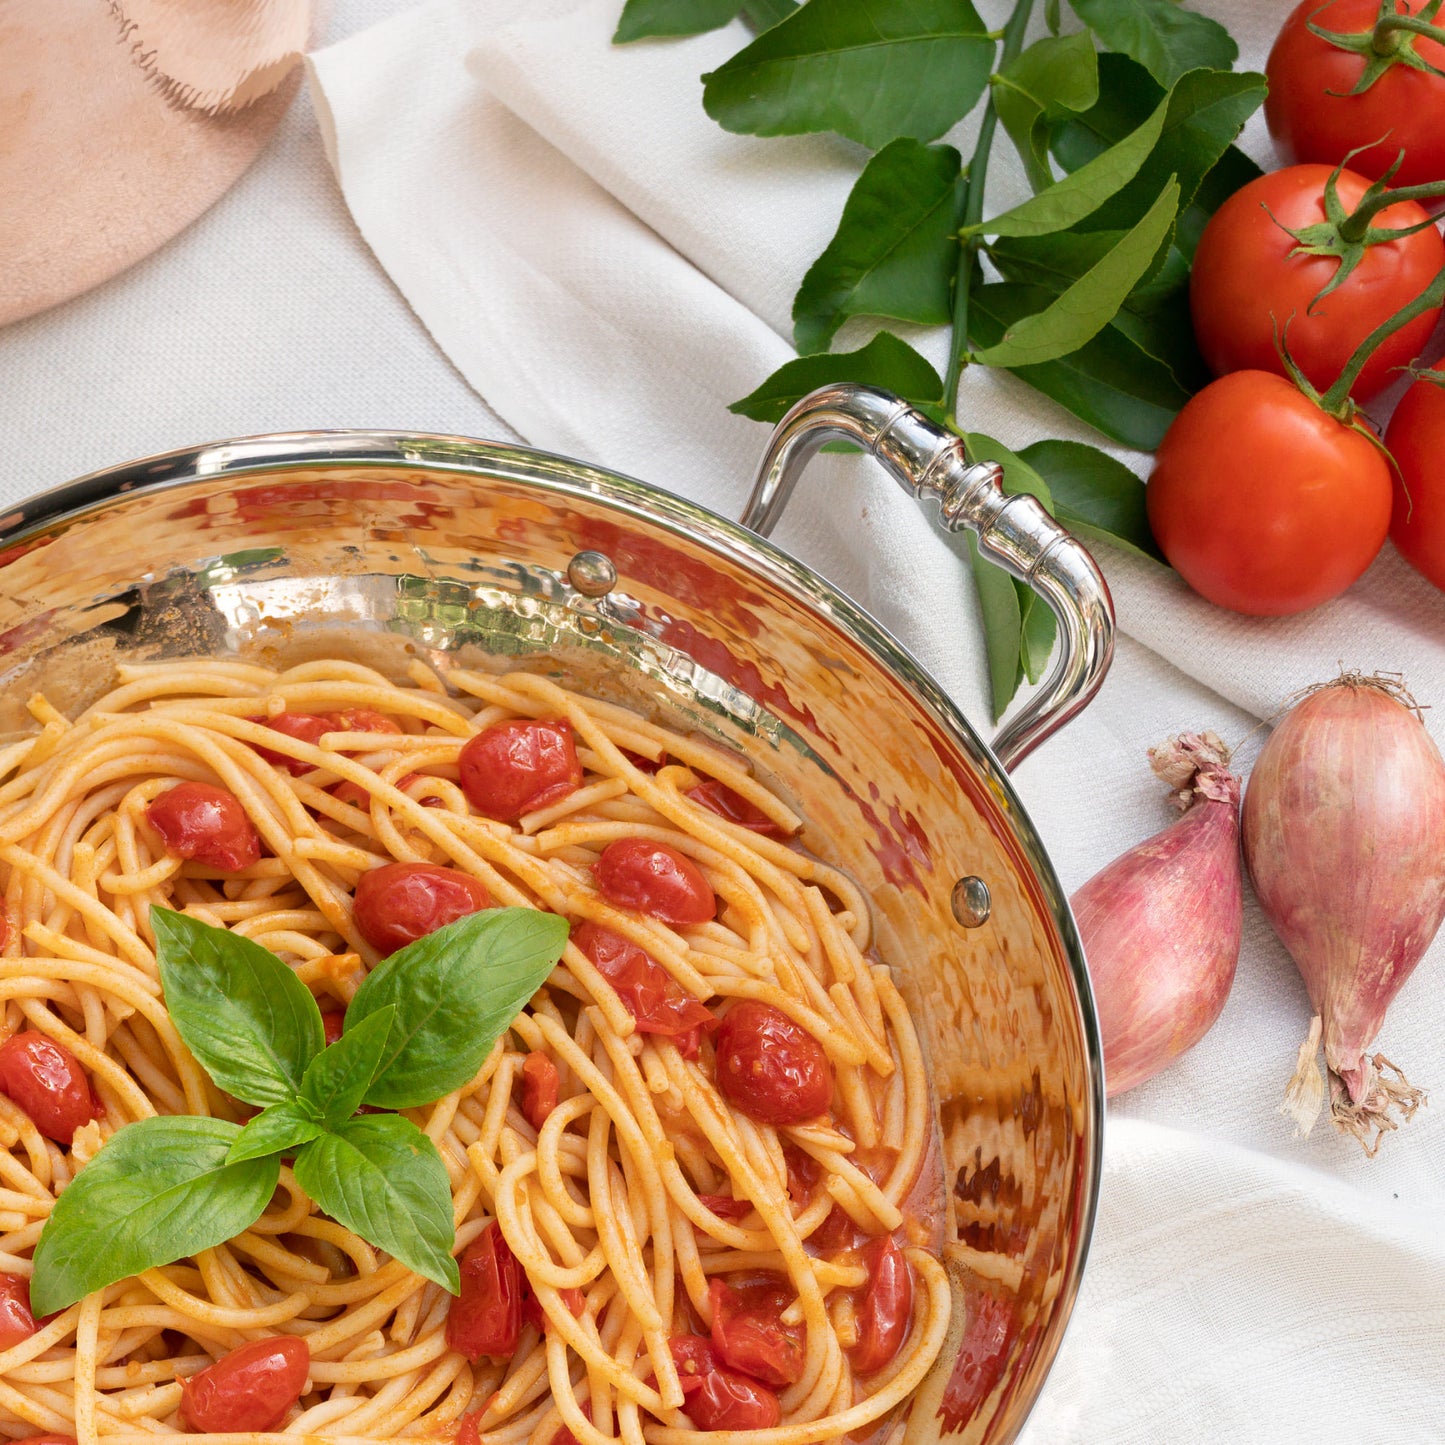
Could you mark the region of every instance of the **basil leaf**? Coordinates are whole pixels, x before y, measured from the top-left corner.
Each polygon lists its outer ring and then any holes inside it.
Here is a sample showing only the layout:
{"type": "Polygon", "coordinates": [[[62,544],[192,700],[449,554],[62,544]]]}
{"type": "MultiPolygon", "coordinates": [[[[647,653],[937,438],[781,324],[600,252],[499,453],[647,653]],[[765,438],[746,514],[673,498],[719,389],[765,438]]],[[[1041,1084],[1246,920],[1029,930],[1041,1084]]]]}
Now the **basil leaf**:
{"type": "Polygon", "coordinates": [[[1040,191],[1055,181],[1048,160],[1048,122],[1090,109],[1098,100],[1098,66],[1092,38],[1086,30],[1066,37],[1045,37],[1032,44],[994,77],[992,95],[995,110],[1018,151],[1034,190],[1040,191]]]}
{"type": "Polygon", "coordinates": [[[891,333],[882,331],[857,351],[801,357],[782,366],[753,392],[730,406],[729,410],[755,420],[776,424],[799,399],[821,386],[845,381],[877,386],[891,391],[915,404],[928,403],[938,407],[944,382],[928,361],[891,333]]]}
{"type": "Polygon", "coordinates": [[[1074,12],[1111,50],[1124,53],[1144,65],[1158,82],[1167,87],[1190,69],[1201,66],[1228,71],[1238,57],[1238,47],[1226,29],[1216,21],[1186,9],[1175,0],[1069,0],[1074,12]]]}
{"type": "Polygon", "coordinates": [[[249,1121],[242,1129],[226,1156],[226,1164],[235,1164],[246,1160],[267,1158],[289,1152],[319,1135],[323,1127],[312,1110],[297,1100],[273,1105],[249,1121]]]}
{"type": "Polygon", "coordinates": [[[943,134],[974,107],[986,87],[996,48],[971,0],[811,0],[704,78],[704,110],[726,130],[762,136],[833,130],[874,150],[903,135],[926,142],[943,134]]]}
{"type": "Polygon", "coordinates": [[[37,1318],[62,1310],[95,1290],[148,1269],[185,1258],[234,1238],[260,1217],[276,1188],[280,1167],[275,1157],[228,1165],[226,1155],[242,1130],[222,1120],[182,1116],[147,1118],[122,1127],[74,1178],[55,1204],[36,1245],[29,1300],[37,1318]]]}
{"type": "Polygon", "coordinates": [[[1096,212],[1106,201],[1133,180],[1158,143],[1167,118],[1167,104],[1162,101],[1140,125],[1071,173],[1022,204],[981,224],[980,231],[999,236],[1036,236],[1069,228],[1096,212]]]}
{"type": "Polygon", "coordinates": [[[382,1056],[363,1102],[397,1110],[431,1103],[471,1079],[498,1038],[551,973],[567,940],[569,924],[563,917],[526,908],[506,908],[473,913],[410,943],[377,966],[363,982],[347,1009],[343,1028],[348,1035],[365,1019],[391,1004],[395,1012],[382,1056]]]}
{"type": "Polygon", "coordinates": [[[1160,562],[1164,560],[1152,536],[1147,517],[1145,484],[1125,465],[1112,456],[1086,444],[1059,440],[1042,440],[1023,449],[1019,457],[1047,482],[1054,500],[1057,520],[1084,539],[1100,538],[1160,562]]]}
{"type": "Polygon", "coordinates": [[[956,265],[961,157],[951,146],[928,146],[907,138],[894,141],[871,158],[851,191],[835,235],[803,279],[793,306],[794,334],[800,353],[826,350],[839,327],[851,315],[877,316],[928,324],[944,324],[950,320],[950,289],[956,265]]]}
{"type": "MultiPolygon", "coordinates": [[[[1041,364],[1010,368],[1024,380],[1121,444],[1143,450],[1154,450],[1188,395],[1169,372],[1113,326],[1107,326],[1075,353],[1041,364]]],[[[1048,294],[1035,287],[998,283],[980,287],[970,295],[969,340],[985,348],[999,342],[1009,326],[1047,304],[1048,294]]]]}
{"type": "Polygon", "coordinates": [[[387,1252],[411,1270],[457,1294],[460,1287],[458,1266],[452,1256],[455,1240],[451,1188],[444,1163],[430,1137],[396,1113],[353,1117],[302,1147],[293,1169],[298,1183],[320,1209],[375,1246],[387,1252]]]}
{"type": "Polygon", "coordinates": [[[150,913],[166,1006],[184,1041],[218,1087],[251,1104],[265,1106],[294,1097],[308,1062],[324,1047],[324,1029],[318,1005],[308,989],[280,959],[246,937],[156,905],[150,913]]]}
{"type": "Polygon", "coordinates": [[[755,32],[765,30],[785,19],[799,8],[797,0],[745,0],[741,13],[755,32]]]}
{"type": "Polygon", "coordinates": [[[1180,190],[1171,178],[1145,216],[1073,284],[1038,313],[1024,317],[1009,327],[997,344],[977,350],[973,359],[987,365],[1014,367],[1039,364],[1072,353],[1099,333],[1111,320],[1129,294],[1154,263],[1156,255],[1173,230],[1180,190]]]}
{"type": "Polygon", "coordinates": [[[386,1004],[347,1029],[342,1038],[322,1051],[310,1064],[302,1081],[300,1092],[301,1102],[312,1110],[326,1128],[333,1128],[356,1112],[373,1081],[385,1049],[396,1011],[394,1006],[386,1004]]]}
{"type": "Polygon", "coordinates": [[[650,37],[694,35],[719,28],[733,19],[742,8],[743,0],[626,0],[612,43],[619,44],[650,37]]]}

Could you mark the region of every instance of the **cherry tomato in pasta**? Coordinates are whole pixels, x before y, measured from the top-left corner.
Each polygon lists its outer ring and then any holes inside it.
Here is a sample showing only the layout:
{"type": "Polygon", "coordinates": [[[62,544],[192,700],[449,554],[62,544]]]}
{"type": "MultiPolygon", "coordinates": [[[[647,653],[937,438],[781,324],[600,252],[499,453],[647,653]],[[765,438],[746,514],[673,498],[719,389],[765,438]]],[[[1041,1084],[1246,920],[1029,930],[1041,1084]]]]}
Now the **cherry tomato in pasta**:
{"type": "MultiPolygon", "coordinates": [[[[544,1333],[549,1329],[549,1319],[524,1272],[522,1278],[522,1301],[521,1316],[523,1324],[531,1324],[544,1333]]],[[[562,1304],[574,1318],[580,1318],[585,1310],[585,1296],[582,1290],[569,1287],[558,1290],[562,1304]]]]}
{"type": "Polygon", "coordinates": [[[146,808],[146,818],[162,839],[169,853],[223,871],[236,871],[251,866],[259,860],[261,848],[259,835],[239,799],[227,789],[197,781],[183,781],[156,797],[146,808]]]}
{"type": "Polygon", "coordinates": [[[696,1335],[673,1336],[668,1342],[685,1396],[684,1409],[701,1430],[752,1430],[771,1428],[781,1420],[781,1407],[776,1394],[764,1384],[723,1365],[711,1341],[696,1335]]]}
{"type": "Polygon", "coordinates": [[[531,1051],[527,1055],[522,1068],[522,1083],[523,1093],[522,1112],[534,1129],[540,1131],[548,1116],[557,1105],[560,1085],[560,1076],[555,1064],[546,1054],[539,1051],[531,1051]]]}
{"type": "Polygon", "coordinates": [[[353,732],[399,734],[403,731],[395,720],[370,708],[361,707],[344,709],[334,715],[334,730],[353,732]]]}
{"type": "Polygon", "coordinates": [[[92,1092],[87,1075],[70,1050],[39,1032],[28,1030],[14,1034],[0,1045],[0,1090],[28,1115],[41,1134],[68,1148],[76,1130],[101,1112],[92,1092]]]}
{"type": "Polygon", "coordinates": [[[700,924],[715,918],[716,896],[696,863],[671,846],[642,837],[629,837],[616,840],[605,848],[593,869],[601,892],[612,904],[674,924],[700,924]]]}
{"type": "Polygon", "coordinates": [[[833,1069],[821,1042],[777,1007],[745,998],[732,1007],[722,1021],[716,1039],[716,1083],[723,1096],[738,1109],[759,1122],[776,1125],[798,1124],[823,1114],[832,1100],[833,1069]]]}
{"type": "Polygon", "coordinates": [[[456,869],[421,862],[390,863],[362,874],[355,891],[353,911],[356,925],[364,940],[385,957],[411,942],[466,915],[491,907],[490,893],[480,881],[456,869]]]}
{"type": "MultiPolygon", "coordinates": [[[[549,1445],[579,1445],[572,1431],[564,1425],[557,1430],[551,1438],[549,1445]]],[[[581,1413],[589,1423],[593,1420],[590,1401],[582,1403],[580,1407],[581,1413]]]]}
{"type": "Polygon", "coordinates": [[[0,1272],[0,1350],[6,1350],[33,1335],[38,1328],[30,1306],[29,1280],[22,1276],[0,1272]]]}
{"type": "MultiPolygon", "coordinates": [[[[254,719],[276,732],[307,743],[316,744],[324,733],[342,730],[340,719],[335,714],[317,714],[286,711],[271,717],[261,717],[254,719]]],[[[295,776],[311,771],[314,765],[257,743],[255,749],[263,759],[295,776]]]]}
{"type": "Polygon", "coordinates": [[[808,1238],[807,1243],[811,1248],[824,1254],[855,1248],[861,1232],[854,1221],[841,1206],[834,1204],[826,1217],[808,1238]]]}
{"type": "Polygon", "coordinates": [[[744,828],[762,835],[780,838],[788,836],[785,829],[741,795],[716,779],[708,779],[686,792],[686,796],[707,810],[744,828]]]}
{"type": "Polygon", "coordinates": [[[868,1281],[856,1305],[857,1342],[848,1354],[855,1372],[861,1375],[874,1373],[892,1361],[906,1337],[912,1314],[913,1286],[911,1268],[902,1250],[890,1234],[871,1240],[862,1252],[862,1263],[868,1272],[868,1281]]]}
{"type": "Polygon", "coordinates": [[[450,1302],[446,1328],[446,1344],[475,1363],[483,1356],[506,1361],[516,1350],[521,1327],[525,1275],[502,1234],[494,1219],[459,1257],[460,1294],[450,1302]]]}
{"type": "Polygon", "coordinates": [[[714,1277],[708,1286],[712,1311],[711,1340],[724,1364],[766,1384],[782,1387],[795,1383],[802,1375],[806,1352],[805,1325],[784,1323],[783,1314],[798,1296],[780,1275],[753,1280],[736,1287],[722,1278],[714,1277]]]}
{"type": "Polygon", "coordinates": [[[571,939],[614,989],[636,1022],[638,1031],[673,1038],[686,1058],[696,1055],[698,1043],[697,1029],[715,1025],[717,1019],[705,1005],[688,993],[641,947],[616,933],[589,921],[572,931],[571,939]]]}
{"type": "Polygon", "coordinates": [[[321,1015],[323,1025],[325,1045],[329,1046],[339,1041],[344,1031],[344,1012],[337,1010],[323,1010],[321,1015]]]}
{"type": "Polygon", "coordinates": [[[181,1419],[189,1429],[204,1433],[258,1432],[274,1430],[303,1393],[310,1368],[310,1350],[303,1338],[284,1335],[248,1342],[189,1379],[182,1380],[181,1419]]]}
{"type": "Polygon", "coordinates": [[[698,1195],[699,1201],[712,1213],[723,1219],[736,1222],[746,1217],[754,1209],[751,1201],[744,1199],[737,1199],[730,1195],[704,1193],[698,1195]]]}
{"type": "Polygon", "coordinates": [[[485,816],[504,822],[516,822],[522,815],[558,801],[581,786],[584,774],[576,753],[571,727],[565,720],[510,720],[496,723],[469,739],[459,754],[461,787],[471,804],[485,816]]]}
{"type": "Polygon", "coordinates": [[[635,768],[648,775],[656,775],[667,762],[666,754],[660,759],[651,759],[629,749],[621,748],[621,753],[635,768]]]}

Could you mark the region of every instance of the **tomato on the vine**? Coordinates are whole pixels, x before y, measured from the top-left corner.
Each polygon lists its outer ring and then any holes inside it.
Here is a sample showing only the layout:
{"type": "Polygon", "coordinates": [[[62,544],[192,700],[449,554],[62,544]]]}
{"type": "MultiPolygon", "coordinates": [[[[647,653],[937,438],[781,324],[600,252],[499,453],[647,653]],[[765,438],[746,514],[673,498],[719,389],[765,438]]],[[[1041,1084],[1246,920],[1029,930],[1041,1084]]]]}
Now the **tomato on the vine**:
{"type": "Polygon", "coordinates": [[[1150,527],[1169,561],[1198,593],[1218,605],[1251,615],[1285,615],[1304,611],[1339,595],[1364,572],[1383,544],[1391,518],[1391,468],[1370,439],[1334,418],[1284,378],[1260,371],[1238,371],[1215,381],[1194,396],[1175,418],[1160,445],[1146,494],[1150,527]]]}
{"type": "Polygon", "coordinates": [[[1294,160],[1337,165],[1355,150],[1349,162],[1353,170],[1375,178],[1383,174],[1403,148],[1405,159],[1393,183],[1403,186],[1445,180],[1445,77],[1412,62],[1445,72],[1445,45],[1437,38],[1415,34],[1394,24],[1394,17],[1411,17],[1426,7],[1424,0],[1304,0],[1285,20],[1265,67],[1269,86],[1264,110],[1269,131],[1282,152],[1294,160]],[[1368,68],[1378,72],[1361,93],[1353,94],[1368,68]],[[1331,40],[1319,34],[1320,29],[1338,38],[1331,40]]]}
{"type": "MultiPolygon", "coordinates": [[[[1232,195],[1211,218],[1199,240],[1190,280],[1191,313],[1201,353],[1215,376],[1251,368],[1287,375],[1278,345],[1283,340],[1291,359],[1312,384],[1323,392],[1340,376],[1354,351],[1377,327],[1418,297],[1445,264],[1445,241],[1433,226],[1393,239],[1368,243],[1336,290],[1320,295],[1342,270],[1342,253],[1351,243],[1329,217],[1326,197],[1333,170],[1324,164],[1295,165],[1257,178],[1232,195]],[[1307,252],[1300,239],[1308,234],[1315,250],[1307,252]]],[[[1421,315],[1387,338],[1370,357],[1351,390],[1358,401],[1386,388],[1427,342],[1441,313],[1438,307],[1421,315]]],[[[1371,229],[1402,230],[1430,220],[1427,212],[1412,200],[1387,205],[1365,221],[1371,229]]],[[[1371,182],[1350,169],[1334,175],[1334,192],[1346,216],[1356,211],[1371,182]]]]}
{"type": "MultiPolygon", "coordinates": [[[[1394,507],[1389,533],[1403,557],[1437,587],[1445,590],[1445,384],[1421,378],[1406,392],[1389,423],[1385,442],[1397,464],[1394,507]]],[[[1434,372],[1445,380],[1445,359],[1435,365],[1434,372]]]]}

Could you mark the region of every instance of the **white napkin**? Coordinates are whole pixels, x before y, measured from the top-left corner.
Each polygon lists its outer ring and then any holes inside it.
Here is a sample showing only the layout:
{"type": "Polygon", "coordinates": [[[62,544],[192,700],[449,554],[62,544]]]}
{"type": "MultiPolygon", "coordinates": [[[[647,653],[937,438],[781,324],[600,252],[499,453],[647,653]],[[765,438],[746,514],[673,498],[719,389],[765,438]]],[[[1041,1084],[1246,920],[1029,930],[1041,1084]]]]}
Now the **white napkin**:
{"type": "MultiPolygon", "coordinates": [[[[798,279],[829,238],[864,153],[833,137],[757,140],[725,134],[702,113],[698,77],[745,43],[741,26],[684,41],[610,46],[621,0],[436,0],[313,57],[313,87],[345,197],[363,233],[424,324],[474,387],[531,443],[621,469],[736,516],[767,433],[725,409],[791,356],[789,310],[798,279]]],[[[1030,1441],[1348,1440],[1367,1423],[1402,1440],[1431,1440],[1438,1388],[1415,1362],[1445,1355],[1445,1116],[1427,1109],[1369,1161],[1326,1127],[1298,1142],[1275,1108],[1308,1022],[1308,1002],[1293,966],[1251,904],[1237,983],[1220,1023],[1184,1061],[1115,1104],[1106,1138],[1106,1190],[1075,1325],[1031,1428],[1030,1441]]],[[[1445,739],[1445,600],[1388,551],[1346,597],[1300,618],[1264,622],[1230,616],[1193,597],[1171,573],[1108,548],[1103,555],[1123,633],[1112,676],[1091,708],[1019,770],[1018,785],[1069,890],[1169,817],[1143,751],[1171,731],[1208,726],[1240,742],[1296,688],[1348,666],[1404,672],[1427,703],[1436,740],[1445,739]]],[[[834,458],[810,471],[776,539],[861,602],[906,644],[986,733],[986,687],[972,585],[951,541],[864,463],[834,458]]],[[[1445,1087],[1445,941],[1438,942],[1394,1007],[1379,1045],[1418,1082],[1445,1087]]],[[[1043,435],[1099,439],[1009,375],[975,369],[959,398],[965,424],[1016,446],[1043,435]]],[[[1227,22],[1242,44],[1241,66],[1260,66],[1288,3],[1198,3],[1227,22]]],[[[994,147],[991,206],[1026,193],[1006,139],[994,147]]],[[[1268,141],[1257,118],[1244,144],[1269,164],[1268,141]]],[[[909,337],[941,364],[939,336],[909,337]]],[[[869,331],[854,322],[838,347],[858,345],[869,331]]],[[[979,6],[996,23],[1002,4],[979,6]]]]}

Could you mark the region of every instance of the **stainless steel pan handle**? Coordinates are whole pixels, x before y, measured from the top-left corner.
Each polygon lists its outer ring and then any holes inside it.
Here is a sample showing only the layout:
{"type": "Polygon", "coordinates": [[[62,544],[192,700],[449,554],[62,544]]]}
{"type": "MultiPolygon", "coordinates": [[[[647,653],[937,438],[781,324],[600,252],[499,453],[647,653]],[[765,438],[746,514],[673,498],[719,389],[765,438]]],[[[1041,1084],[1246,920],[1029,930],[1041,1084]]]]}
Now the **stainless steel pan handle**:
{"type": "Polygon", "coordinates": [[[995,463],[969,464],[962,440],[892,394],[871,387],[842,383],[821,388],[799,401],[775,428],[740,520],[763,537],[772,532],[805,466],[826,442],[845,439],[870,452],[915,499],[936,498],[947,530],[972,530],[982,554],[1031,587],[1047,602],[1059,621],[1061,645],[1057,662],[1037,693],[997,734],[991,747],[1005,768],[1012,770],[1028,753],[1083,709],[1099,689],[1112,659],[1115,622],[1108,585],[1090,554],[1029,495],[1006,495],[1000,487],[1001,469],[995,463]]]}

